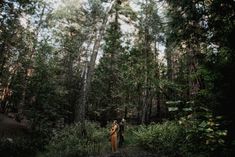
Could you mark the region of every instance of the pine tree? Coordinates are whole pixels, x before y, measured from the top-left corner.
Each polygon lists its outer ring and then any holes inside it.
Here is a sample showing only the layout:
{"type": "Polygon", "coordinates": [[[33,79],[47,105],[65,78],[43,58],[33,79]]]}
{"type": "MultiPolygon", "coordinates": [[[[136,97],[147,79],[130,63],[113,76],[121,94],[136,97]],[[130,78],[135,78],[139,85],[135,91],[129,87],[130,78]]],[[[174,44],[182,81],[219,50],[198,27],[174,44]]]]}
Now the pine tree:
{"type": "MultiPolygon", "coordinates": [[[[120,66],[120,56],[123,51],[123,48],[121,44],[121,39],[122,35],[119,22],[118,21],[119,18],[118,13],[119,5],[117,4],[116,3],[114,17],[110,23],[109,24],[104,37],[104,41],[105,41],[103,49],[103,55],[99,62],[99,63],[95,71],[95,77],[92,84],[92,93],[95,94],[95,100],[93,96],[92,99],[93,99],[91,103],[96,103],[97,107],[100,109],[102,114],[110,114],[108,115],[103,115],[101,116],[108,117],[115,116],[117,111],[117,108],[121,105],[120,90],[121,83],[120,66]]],[[[104,122],[108,119],[103,119],[104,122]]]]}

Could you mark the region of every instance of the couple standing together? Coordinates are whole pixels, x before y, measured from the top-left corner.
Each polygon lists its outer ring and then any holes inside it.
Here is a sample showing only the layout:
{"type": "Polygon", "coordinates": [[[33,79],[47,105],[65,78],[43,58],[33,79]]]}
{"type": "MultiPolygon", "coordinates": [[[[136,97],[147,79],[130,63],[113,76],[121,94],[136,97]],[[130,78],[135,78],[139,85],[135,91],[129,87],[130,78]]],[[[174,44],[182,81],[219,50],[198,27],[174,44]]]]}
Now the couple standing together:
{"type": "Polygon", "coordinates": [[[112,126],[110,132],[111,144],[112,148],[112,152],[116,152],[117,150],[118,145],[120,147],[121,147],[124,141],[124,124],[125,120],[123,118],[119,124],[118,125],[117,120],[114,120],[112,124],[112,126]]]}

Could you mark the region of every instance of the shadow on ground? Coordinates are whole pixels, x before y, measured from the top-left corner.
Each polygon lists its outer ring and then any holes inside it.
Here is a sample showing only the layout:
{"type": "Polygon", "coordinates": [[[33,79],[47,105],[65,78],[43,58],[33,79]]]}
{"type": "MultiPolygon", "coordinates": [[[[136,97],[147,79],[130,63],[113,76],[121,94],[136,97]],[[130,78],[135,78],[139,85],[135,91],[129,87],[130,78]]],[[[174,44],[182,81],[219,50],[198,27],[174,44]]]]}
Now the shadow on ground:
{"type": "Polygon", "coordinates": [[[100,156],[97,157],[164,157],[157,154],[152,153],[139,149],[135,147],[125,147],[127,148],[122,148],[118,149],[118,151],[114,153],[105,154],[100,156]]]}

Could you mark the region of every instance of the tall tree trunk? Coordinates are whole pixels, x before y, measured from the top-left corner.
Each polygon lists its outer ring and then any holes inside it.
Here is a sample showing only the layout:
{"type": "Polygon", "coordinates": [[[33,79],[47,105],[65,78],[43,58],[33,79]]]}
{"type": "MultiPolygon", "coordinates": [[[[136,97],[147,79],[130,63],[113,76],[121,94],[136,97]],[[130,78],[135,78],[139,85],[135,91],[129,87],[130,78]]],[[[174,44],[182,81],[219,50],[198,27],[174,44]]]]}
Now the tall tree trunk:
{"type": "Polygon", "coordinates": [[[147,120],[148,124],[151,120],[152,110],[153,101],[153,97],[151,95],[149,102],[150,100],[149,104],[148,115],[147,120]]]}
{"type": "Polygon", "coordinates": [[[22,67],[24,71],[23,76],[24,79],[22,83],[23,87],[22,92],[22,97],[19,104],[18,109],[18,115],[20,119],[20,120],[24,118],[23,112],[24,104],[25,106],[26,95],[26,91],[28,87],[28,82],[30,75],[28,75],[33,67],[33,62],[35,51],[35,50],[37,43],[39,33],[41,26],[43,22],[42,18],[43,18],[45,12],[46,4],[44,4],[42,11],[40,15],[39,23],[36,28],[35,33],[35,37],[36,38],[32,39],[32,44],[29,44],[29,46],[31,46],[29,50],[29,57],[28,55],[29,64],[25,65],[25,67],[22,67]]]}
{"type": "Polygon", "coordinates": [[[145,74],[144,78],[143,93],[143,97],[142,104],[143,102],[142,115],[141,122],[143,125],[146,121],[147,114],[148,104],[147,106],[148,102],[148,86],[147,88],[148,84],[148,65],[147,67],[148,61],[148,51],[147,44],[148,44],[146,40],[147,40],[146,35],[145,36],[145,52],[144,50],[145,56],[145,61],[144,65],[145,63],[144,68],[145,71],[144,74],[145,72],[144,76],[145,74]]]}
{"type": "Polygon", "coordinates": [[[97,35],[97,37],[94,43],[94,44],[90,60],[85,70],[83,77],[83,83],[81,92],[80,97],[81,95],[81,99],[78,104],[75,105],[75,122],[80,122],[81,124],[81,130],[83,135],[86,135],[85,123],[85,119],[87,96],[89,91],[92,78],[95,66],[95,63],[100,46],[100,43],[104,34],[106,25],[108,20],[109,14],[113,6],[113,4],[117,1],[115,0],[111,3],[111,4],[106,14],[106,16],[103,20],[97,35]]]}
{"type": "MultiPolygon", "coordinates": [[[[149,88],[149,56],[150,47],[149,34],[149,26],[146,24],[148,19],[148,11],[146,6],[145,14],[145,18],[144,35],[144,47],[145,61],[144,66],[145,74],[144,79],[143,96],[143,102],[142,117],[141,122],[142,124],[146,123],[147,114],[148,110],[148,104],[149,88]]],[[[148,4],[148,0],[145,0],[145,5],[147,6],[148,4]]]]}
{"type": "MultiPolygon", "coordinates": [[[[172,66],[173,68],[172,58],[172,54],[171,50],[172,51],[170,47],[172,46],[169,45],[165,45],[169,47],[167,48],[166,53],[167,67],[167,80],[171,81],[172,83],[173,79],[173,70],[172,66]]],[[[173,97],[173,93],[172,89],[168,88],[167,90],[167,94],[171,100],[173,97]]]]}
{"type": "Polygon", "coordinates": [[[157,65],[156,70],[155,77],[158,81],[158,82],[154,91],[156,94],[156,100],[153,102],[156,103],[157,107],[156,115],[158,119],[159,117],[160,119],[160,101],[161,103],[160,98],[161,98],[160,95],[161,91],[160,93],[160,82],[159,84],[160,80],[159,82],[160,78],[160,74],[159,65],[158,58],[159,52],[158,54],[159,46],[159,42],[157,45],[157,38],[155,35],[154,48],[154,52],[156,60],[156,67],[157,65]]]}
{"type": "Polygon", "coordinates": [[[0,79],[2,76],[2,74],[6,60],[6,58],[4,54],[6,53],[4,52],[5,46],[5,42],[3,42],[0,47],[0,54],[1,52],[0,57],[0,79]]]}
{"type": "Polygon", "coordinates": [[[25,105],[26,96],[27,84],[28,84],[27,79],[27,69],[24,69],[22,84],[23,88],[22,89],[22,93],[20,102],[18,108],[18,119],[20,122],[23,118],[23,109],[25,105]]]}

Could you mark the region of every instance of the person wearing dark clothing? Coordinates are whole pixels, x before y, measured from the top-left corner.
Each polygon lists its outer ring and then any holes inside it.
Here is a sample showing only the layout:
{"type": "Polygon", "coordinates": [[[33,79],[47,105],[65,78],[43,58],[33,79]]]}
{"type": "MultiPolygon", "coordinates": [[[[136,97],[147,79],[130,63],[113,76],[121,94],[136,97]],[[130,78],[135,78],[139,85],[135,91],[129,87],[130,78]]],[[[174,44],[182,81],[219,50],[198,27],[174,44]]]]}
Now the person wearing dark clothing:
{"type": "Polygon", "coordinates": [[[123,146],[124,138],[124,124],[125,120],[123,118],[119,124],[119,147],[122,147],[123,146]]]}

